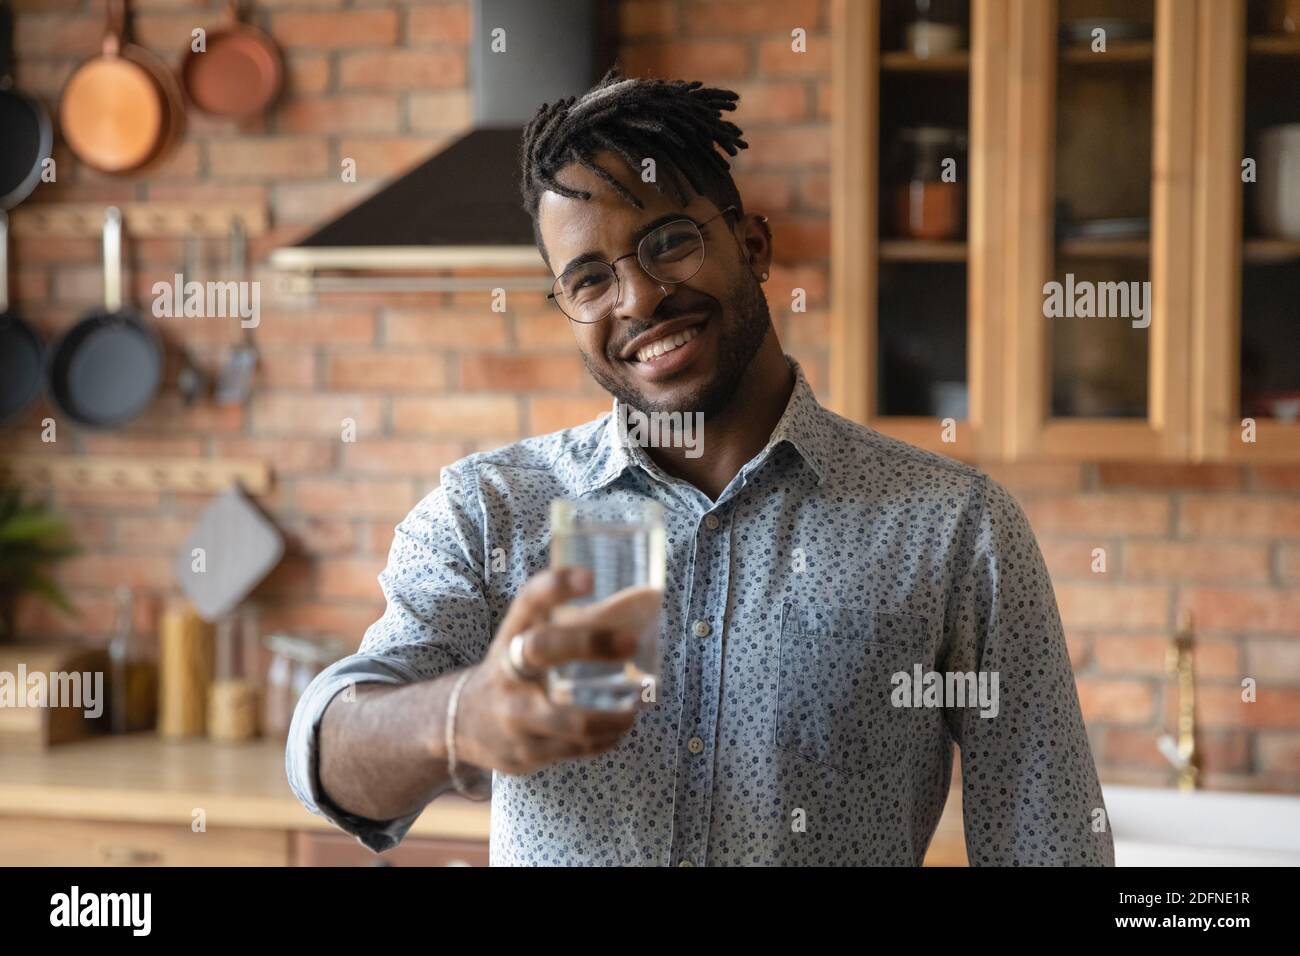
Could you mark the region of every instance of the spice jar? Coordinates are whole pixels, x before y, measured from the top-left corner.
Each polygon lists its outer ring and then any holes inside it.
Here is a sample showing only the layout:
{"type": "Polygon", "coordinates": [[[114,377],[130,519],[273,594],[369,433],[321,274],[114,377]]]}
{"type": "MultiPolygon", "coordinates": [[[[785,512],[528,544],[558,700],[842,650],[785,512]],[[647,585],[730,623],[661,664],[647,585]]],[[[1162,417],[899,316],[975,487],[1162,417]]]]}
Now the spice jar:
{"type": "Polygon", "coordinates": [[[268,735],[286,736],[299,698],[317,674],[344,654],[344,644],[337,639],[276,634],[266,638],[266,646],[271,655],[267,673],[264,725],[268,735]]]}
{"type": "Polygon", "coordinates": [[[902,128],[896,148],[897,178],[893,191],[893,215],[896,234],[905,238],[932,240],[951,240],[960,237],[964,229],[965,189],[962,180],[966,173],[964,158],[965,136],[961,130],[934,126],[902,128]]]}

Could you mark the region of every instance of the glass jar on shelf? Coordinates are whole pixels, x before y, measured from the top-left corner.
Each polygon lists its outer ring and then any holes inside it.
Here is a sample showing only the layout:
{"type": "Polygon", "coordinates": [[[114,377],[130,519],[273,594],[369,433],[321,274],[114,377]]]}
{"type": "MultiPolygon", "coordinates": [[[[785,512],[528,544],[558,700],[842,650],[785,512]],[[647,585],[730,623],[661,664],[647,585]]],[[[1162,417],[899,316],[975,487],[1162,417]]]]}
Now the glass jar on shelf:
{"type": "Polygon", "coordinates": [[[964,186],[966,137],[963,130],[937,126],[917,126],[900,129],[895,144],[895,181],[892,191],[893,228],[900,238],[937,241],[949,241],[961,238],[965,227],[965,190],[964,186]]]}

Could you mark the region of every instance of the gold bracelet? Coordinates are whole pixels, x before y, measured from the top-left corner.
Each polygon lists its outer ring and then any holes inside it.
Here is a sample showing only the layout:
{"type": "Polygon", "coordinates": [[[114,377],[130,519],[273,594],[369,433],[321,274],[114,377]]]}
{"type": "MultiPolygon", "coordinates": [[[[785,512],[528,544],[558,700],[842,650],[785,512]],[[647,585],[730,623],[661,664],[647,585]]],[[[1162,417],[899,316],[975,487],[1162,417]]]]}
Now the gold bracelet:
{"type": "Polygon", "coordinates": [[[473,668],[467,668],[458,678],[453,686],[448,702],[445,737],[448,775],[456,791],[466,798],[473,800],[481,800],[489,798],[491,794],[491,774],[483,773],[486,783],[486,793],[482,789],[475,791],[466,786],[460,777],[456,754],[455,729],[459,698],[462,688],[473,672],[473,668]]]}

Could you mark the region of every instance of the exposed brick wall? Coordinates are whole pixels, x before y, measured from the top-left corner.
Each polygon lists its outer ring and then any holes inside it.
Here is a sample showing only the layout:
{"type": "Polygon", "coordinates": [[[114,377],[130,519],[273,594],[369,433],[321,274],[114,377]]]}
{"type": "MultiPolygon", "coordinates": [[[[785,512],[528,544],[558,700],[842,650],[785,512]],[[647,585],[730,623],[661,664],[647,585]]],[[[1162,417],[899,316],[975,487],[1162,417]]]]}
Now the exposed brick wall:
{"type": "MultiPolygon", "coordinates": [[[[162,320],[169,353],[168,387],[150,411],[121,432],[94,435],[65,426],[55,447],[39,443],[39,421],[52,411],[42,403],[0,434],[5,451],[264,458],[274,463],[276,486],[262,501],[291,539],[287,558],[257,593],[268,627],[329,632],[355,641],[382,608],[376,581],[397,519],[436,483],[439,466],[468,452],[584,420],[607,408],[607,400],[583,373],[565,323],[539,299],[512,293],[507,314],[491,313],[482,294],[328,294],[311,303],[265,301],[259,336],[265,362],[248,409],[184,408],[174,385],[181,346],[212,371],[238,337],[237,325],[220,320],[162,320]],[[345,416],[357,420],[360,442],[343,444],[338,431],[345,416]]],[[[1300,790],[1300,469],[1031,464],[990,468],[1023,501],[1052,569],[1095,750],[1107,778],[1163,783],[1169,778],[1153,745],[1173,706],[1163,673],[1165,647],[1181,608],[1197,614],[1203,734],[1211,785],[1300,790]],[[1247,674],[1260,680],[1260,703],[1242,707],[1237,684],[1247,674]],[[1107,573],[1090,570],[1096,547],[1107,549],[1107,573]]],[[[290,88],[266,122],[245,128],[192,116],[185,140],[165,166],[143,178],[113,179],[80,168],[66,150],[57,150],[59,182],[41,188],[34,202],[250,199],[266,203],[275,229],[251,244],[254,257],[300,234],[449,140],[469,124],[467,3],[365,0],[256,0],[254,19],[285,47],[290,88]],[[339,181],[344,157],[357,160],[358,184],[339,181]]],[[[779,259],[767,292],[784,341],[823,393],[827,384],[830,100],[827,0],[623,0],[622,59],[629,72],[717,81],[742,93],[738,121],[752,147],[736,164],[745,203],[771,216],[779,259]],[[807,28],[809,53],[789,53],[789,29],[807,28]],[[789,291],[807,289],[809,312],[790,316],[789,291]]],[[[86,634],[103,641],[112,627],[112,588],[123,583],[160,597],[173,591],[170,557],[205,503],[202,495],[65,491],[55,501],[72,518],[86,552],[60,573],[83,613],[75,624],[30,607],[24,619],[33,632],[86,634]]],[[[16,300],[49,337],[68,326],[101,295],[97,239],[28,239],[14,249],[16,300]]],[[[20,80],[53,107],[69,71],[99,45],[102,0],[18,0],[20,80]]],[[[213,0],[134,0],[137,40],[174,61],[194,26],[220,24],[225,4],[213,0]]],[[[177,270],[184,250],[180,241],[144,238],[129,245],[136,302],[177,270]]],[[[213,278],[224,265],[224,242],[206,244],[206,267],[213,278]]],[[[152,626],[152,611],[144,605],[140,625],[152,626]]]]}

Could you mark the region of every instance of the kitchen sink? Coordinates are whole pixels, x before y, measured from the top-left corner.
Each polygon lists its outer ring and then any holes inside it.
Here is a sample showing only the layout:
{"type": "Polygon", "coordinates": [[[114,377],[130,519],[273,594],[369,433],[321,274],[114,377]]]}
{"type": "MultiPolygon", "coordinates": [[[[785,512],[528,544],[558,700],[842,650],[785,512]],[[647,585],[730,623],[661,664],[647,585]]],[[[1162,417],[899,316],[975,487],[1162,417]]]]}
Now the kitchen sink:
{"type": "Polygon", "coordinates": [[[1114,838],[1117,866],[1300,866],[1300,797],[1249,793],[1172,790],[1115,785],[1102,787],[1114,838]]]}

